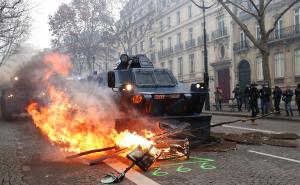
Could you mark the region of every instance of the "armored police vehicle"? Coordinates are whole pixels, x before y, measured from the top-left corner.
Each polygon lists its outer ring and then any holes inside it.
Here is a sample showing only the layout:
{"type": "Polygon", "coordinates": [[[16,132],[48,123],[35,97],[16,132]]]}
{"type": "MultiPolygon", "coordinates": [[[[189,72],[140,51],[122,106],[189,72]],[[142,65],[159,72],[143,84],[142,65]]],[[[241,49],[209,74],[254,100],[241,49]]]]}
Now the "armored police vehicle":
{"type": "Polygon", "coordinates": [[[189,84],[178,82],[170,70],[166,69],[158,69],[154,68],[153,63],[144,55],[129,56],[125,54],[121,54],[119,65],[112,71],[109,71],[107,75],[107,80],[108,86],[115,92],[121,114],[121,118],[116,121],[116,130],[122,130],[129,129],[137,131],[157,122],[161,128],[170,129],[188,127],[197,130],[190,134],[191,139],[200,138],[204,140],[208,139],[210,135],[210,128],[202,129],[195,129],[198,128],[209,127],[211,118],[211,115],[202,115],[202,110],[208,91],[206,84],[201,82],[193,84],[189,84]],[[156,120],[148,125],[142,125],[140,119],[146,118],[149,120],[156,120]]]}

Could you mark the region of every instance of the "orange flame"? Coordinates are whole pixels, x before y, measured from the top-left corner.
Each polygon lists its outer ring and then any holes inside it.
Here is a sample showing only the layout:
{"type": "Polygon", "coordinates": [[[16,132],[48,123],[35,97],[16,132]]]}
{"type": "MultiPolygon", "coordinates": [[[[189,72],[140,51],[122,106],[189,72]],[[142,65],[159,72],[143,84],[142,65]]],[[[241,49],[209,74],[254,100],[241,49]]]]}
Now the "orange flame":
{"type": "MultiPolygon", "coordinates": [[[[88,115],[88,110],[84,110],[75,104],[71,96],[67,92],[60,89],[48,81],[51,76],[55,74],[61,74],[63,77],[67,75],[71,65],[68,57],[58,54],[50,54],[45,57],[45,63],[50,67],[47,71],[44,78],[48,84],[48,92],[50,103],[46,106],[42,106],[34,102],[30,104],[27,108],[28,113],[30,114],[34,123],[49,139],[54,144],[58,144],[66,151],[78,152],[115,145],[122,147],[132,147],[140,145],[143,147],[149,148],[153,143],[145,137],[154,136],[151,132],[146,133],[142,136],[137,134],[126,131],[119,133],[112,128],[108,130],[104,130],[103,127],[107,123],[113,121],[104,119],[109,117],[110,112],[105,113],[109,116],[103,116],[101,120],[96,121],[92,119],[92,115],[88,115]]],[[[91,110],[96,108],[90,107],[91,110]]]]}

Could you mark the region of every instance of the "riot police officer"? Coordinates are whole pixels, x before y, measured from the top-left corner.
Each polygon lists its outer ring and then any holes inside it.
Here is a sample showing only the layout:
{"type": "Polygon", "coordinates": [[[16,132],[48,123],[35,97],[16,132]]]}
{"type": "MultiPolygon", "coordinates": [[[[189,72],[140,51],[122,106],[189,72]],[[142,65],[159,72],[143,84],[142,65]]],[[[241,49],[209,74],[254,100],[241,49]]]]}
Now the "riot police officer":
{"type": "Polygon", "coordinates": [[[254,117],[259,113],[259,111],[257,101],[259,96],[259,92],[257,88],[256,89],[257,84],[256,83],[252,83],[250,87],[249,94],[249,103],[251,111],[251,116],[254,117]]]}

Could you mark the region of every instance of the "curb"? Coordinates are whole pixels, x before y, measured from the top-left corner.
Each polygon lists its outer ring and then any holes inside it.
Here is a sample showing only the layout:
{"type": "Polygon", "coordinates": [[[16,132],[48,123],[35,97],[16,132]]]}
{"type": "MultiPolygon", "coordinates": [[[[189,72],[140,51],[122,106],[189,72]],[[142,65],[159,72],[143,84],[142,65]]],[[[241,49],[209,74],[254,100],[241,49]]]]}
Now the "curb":
{"type": "MultiPolygon", "coordinates": [[[[283,115],[279,116],[270,116],[262,118],[260,119],[273,120],[279,120],[284,121],[299,122],[300,124],[300,116],[298,119],[298,116],[290,117],[286,117],[283,115]]],[[[208,113],[214,115],[227,116],[244,117],[250,118],[251,117],[249,112],[249,115],[248,115],[236,113],[226,112],[217,112],[213,111],[209,112],[207,111],[202,112],[204,113],[208,113]]]]}

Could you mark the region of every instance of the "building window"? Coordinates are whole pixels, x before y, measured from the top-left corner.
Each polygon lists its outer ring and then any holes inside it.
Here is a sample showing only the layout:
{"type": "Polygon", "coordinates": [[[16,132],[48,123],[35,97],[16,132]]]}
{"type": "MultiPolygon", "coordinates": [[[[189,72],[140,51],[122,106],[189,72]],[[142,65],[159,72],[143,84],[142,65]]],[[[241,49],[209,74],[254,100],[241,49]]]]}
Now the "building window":
{"type": "Polygon", "coordinates": [[[190,73],[194,73],[195,72],[194,69],[194,54],[190,54],[189,57],[189,71],[190,73]]]}
{"type": "Polygon", "coordinates": [[[181,33],[178,33],[177,36],[177,43],[178,45],[182,43],[181,40],[181,33]]]}
{"type": "Polygon", "coordinates": [[[189,40],[192,40],[193,38],[193,28],[189,28],[189,40]]]}
{"type": "Polygon", "coordinates": [[[165,68],[165,62],[161,62],[161,68],[165,68]]]}
{"type": "Polygon", "coordinates": [[[261,36],[260,27],[257,23],[256,26],[256,39],[259,40],[261,39],[261,36]]]}
{"type": "Polygon", "coordinates": [[[167,24],[168,28],[171,28],[171,18],[169,16],[167,19],[167,24]]]}
{"type": "Polygon", "coordinates": [[[141,41],[140,44],[140,50],[143,51],[144,51],[144,41],[141,41]]]}
{"type": "Polygon", "coordinates": [[[161,21],[159,22],[160,26],[160,32],[163,32],[163,22],[161,21]]]}
{"type": "Polygon", "coordinates": [[[262,61],[262,57],[257,57],[256,60],[257,78],[258,81],[263,80],[263,70],[262,61]]]}
{"type": "Polygon", "coordinates": [[[161,40],[160,43],[160,48],[162,52],[164,48],[163,44],[164,46],[163,40],[161,40]]]}
{"type": "Polygon", "coordinates": [[[151,48],[155,46],[155,44],[154,37],[150,37],[149,40],[149,44],[151,48]]]}
{"type": "Polygon", "coordinates": [[[168,37],[168,48],[171,48],[172,46],[172,41],[171,37],[168,37]]]}
{"type": "Polygon", "coordinates": [[[138,47],[136,43],[135,45],[135,54],[139,53],[138,52],[138,47]]]}
{"type": "Polygon", "coordinates": [[[245,34],[243,30],[241,30],[240,33],[240,43],[241,47],[245,47],[246,43],[246,38],[245,34]]]}
{"type": "Polygon", "coordinates": [[[295,50],[295,74],[298,76],[300,76],[300,49],[296,49],[298,50],[295,50]]]}
{"type": "Polygon", "coordinates": [[[135,27],[133,36],[136,37],[137,37],[137,27],[136,29],[135,27]]]}
{"type": "Polygon", "coordinates": [[[188,7],[188,17],[191,18],[192,18],[192,6],[190,4],[188,7]]]}
{"type": "Polygon", "coordinates": [[[274,34],[274,35],[276,39],[280,39],[282,36],[282,31],[283,25],[282,27],[283,23],[282,19],[280,19],[277,23],[275,27],[274,34]]]}
{"type": "Polygon", "coordinates": [[[217,17],[217,25],[218,29],[220,32],[221,36],[224,36],[225,34],[225,26],[224,19],[224,15],[220,15],[222,16],[217,17]]]}
{"type": "Polygon", "coordinates": [[[132,32],[129,32],[128,34],[130,41],[132,37],[132,32]]]}
{"type": "Polygon", "coordinates": [[[162,8],[165,8],[167,3],[166,1],[168,0],[162,0],[162,8]]]}
{"type": "Polygon", "coordinates": [[[178,74],[179,76],[183,75],[183,60],[181,56],[179,59],[178,57],[178,74]]]}
{"type": "Polygon", "coordinates": [[[300,8],[299,7],[295,9],[294,12],[294,21],[295,29],[297,32],[297,34],[300,30],[300,8]]]}
{"type": "Polygon", "coordinates": [[[280,78],[284,77],[284,62],[283,53],[278,53],[276,54],[275,55],[275,78],[280,78]]]}
{"type": "Polygon", "coordinates": [[[176,12],[177,24],[180,24],[181,20],[180,19],[180,11],[178,11],[176,12]]]}
{"type": "MultiPolygon", "coordinates": [[[[155,53],[152,53],[150,56],[150,58],[153,64],[154,63],[156,62],[156,58],[155,53]]],[[[120,55],[119,54],[119,56],[120,56],[120,55]]]]}
{"type": "Polygon", "coordinates": [[[143,29],[144,25],[141,25],[139,29],[140,29],[140,36],[144,35],[143,34],[143,29]]]}
{"type": "Polygon", "coordinates": [[[173,61],[171,60],[168,61],[168,66],[169,70],[173,72],[173,61]]]}

